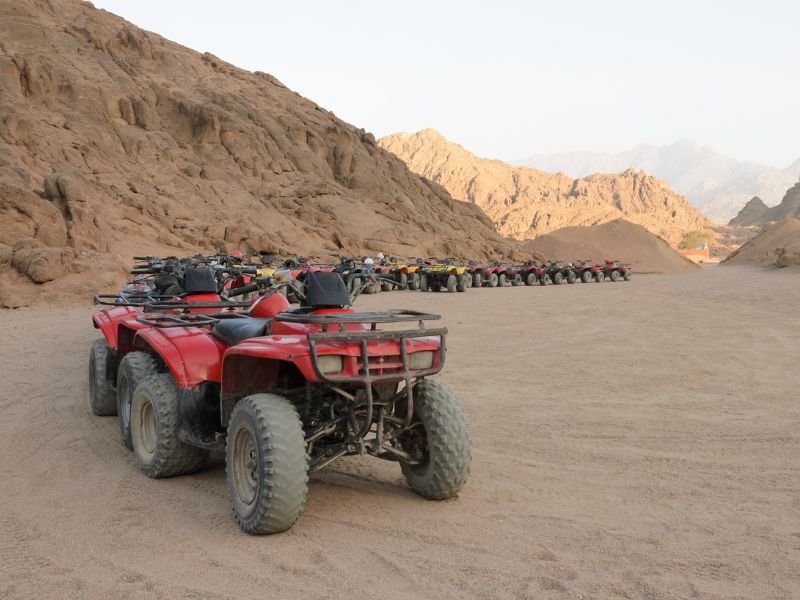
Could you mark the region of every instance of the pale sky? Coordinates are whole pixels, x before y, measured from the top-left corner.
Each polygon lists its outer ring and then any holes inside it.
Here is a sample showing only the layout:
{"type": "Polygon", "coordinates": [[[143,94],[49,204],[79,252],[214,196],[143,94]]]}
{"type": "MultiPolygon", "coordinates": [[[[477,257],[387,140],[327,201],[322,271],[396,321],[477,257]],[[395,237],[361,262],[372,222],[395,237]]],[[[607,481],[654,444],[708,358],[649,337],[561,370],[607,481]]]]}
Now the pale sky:
{"type": "Polygon", "coordinates": [[[796,0],[729,1],[673,0],[668,2],[565,0],[533,1],[489,0],[477,1],[283,0],[94,0],[94,5],[116,13],[139,26],[197,50],[210,52],[240,67],[271,73],[292,89],[377,136],[432,127],[476,154],[506,160],[522,159],[531,154],[578,150],[617,152],[641,143],[664,145],[687,137],[736,158],[784,167],[800,157],[800,3],[796,0]]]}

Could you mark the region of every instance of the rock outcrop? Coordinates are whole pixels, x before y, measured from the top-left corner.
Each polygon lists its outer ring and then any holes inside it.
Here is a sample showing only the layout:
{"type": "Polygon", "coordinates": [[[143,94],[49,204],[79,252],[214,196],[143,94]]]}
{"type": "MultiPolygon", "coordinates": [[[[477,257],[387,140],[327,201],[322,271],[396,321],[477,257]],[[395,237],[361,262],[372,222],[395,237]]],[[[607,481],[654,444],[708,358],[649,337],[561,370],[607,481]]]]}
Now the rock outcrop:
{"type": "Polygon", "coordinates": [[[780,204],[769,208],[757,197],[750,200],[734,219],[730,220],[730,225],[762,227],[770,223],[779,221],[783,219],[800,217],[800,181],[787,190],[780,204]]]}
{"type": "Polygon", "coordinates": [[[394,134],[380,139],[378,143],[404,160],[412,170],[445,187],[453,197],[476,204],[495,222],[501,234],[520,240],[533,239],[540,235],[568,226],[582,226],[608,222],[621,217],[640,224],[676,247],[687,232],[708,228],[710,224],[687,200],[671,191],[663,182],[640,171],[629,170],[619,174],[597,174],[581,179],[573,179],[561,173],[553,174],[526,167],[514,167],[501,161],[478,158],[460,146],[447,140],[434,130],[429,129],[412,134],[394,134]]]}
{"type": "Polygon", "coordinates": [[[382,251],[399,255],[455,255],[510,258],[518,250],[497,234],[492,223],[478,207],[454,201],[444,188],[410,172],[398,158],[378,147],[372,134],[345,123],[327,110],[289,90],[271,75],[239,69],[212,56],[189,50],[78,0],[0,0],[0,243],[11,248],[12,258],[0,278],[21,274],[22,280],[13,279],[15,290],[26,281],[53,286],[59,278],[76,273],[93,260],[108,266],[108,256],[242,249],[283,253],[334,254],[382,251]],[[16,247],[24,239],[34,240],[36,247],[16,247]]]}
{"type": "Polygon", "coordinates": [[[735,251],[721,263],[724,265],[766,266],[779,267],[800,266],[800,219],[792,217],[787,217],[765,227],[759,234],[735,251]]]}

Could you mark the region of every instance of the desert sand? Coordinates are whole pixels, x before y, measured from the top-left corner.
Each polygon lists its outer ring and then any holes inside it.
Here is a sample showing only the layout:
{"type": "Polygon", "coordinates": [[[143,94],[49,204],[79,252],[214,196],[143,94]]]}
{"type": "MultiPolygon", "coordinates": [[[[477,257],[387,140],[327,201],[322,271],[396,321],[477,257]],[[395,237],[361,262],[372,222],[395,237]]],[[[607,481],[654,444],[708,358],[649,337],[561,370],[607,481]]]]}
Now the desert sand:
{"type": "Polygon", "coordinates": [[[442,598],[791,598],[800,595],[800,448],[797,356],[800,322],[797,307],[800,272],[716,267],[686,274],[637,276],[629,283],[470,290],[465,294],[392,293],[360,298],[359,307],[406,307],[441,311],[450,330],[448,363],[441,377],[457,389],[471,427],[474,459],[471,479],[457,499],[440,503],[427,502],[409,492],[396,465],[365,457],[342,460],[312,477],[308,505],[299,522],[284,535],[249,538],[233,522],[221,465],[192,476],[156,481],[145,479],[120,441],[116,419],[92,417],[87,406],[87,354],[94,337],[88,306],[0,311],[4,384],[0,390],[0,592],[1,598],[326,598],[343,597],[442,598]]]}

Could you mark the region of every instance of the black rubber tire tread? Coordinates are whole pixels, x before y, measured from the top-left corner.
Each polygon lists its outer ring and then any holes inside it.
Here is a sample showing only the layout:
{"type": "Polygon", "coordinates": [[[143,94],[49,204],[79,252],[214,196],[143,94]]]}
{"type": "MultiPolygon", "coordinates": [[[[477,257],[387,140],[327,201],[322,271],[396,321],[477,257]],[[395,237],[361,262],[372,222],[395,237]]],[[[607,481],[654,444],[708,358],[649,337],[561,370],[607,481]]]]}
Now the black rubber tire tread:
{"type": "Polygon", "coordinates": [[[390,283],[386,282],[381,282],[381,291],[386,292],[388,292],[392,290],[394,286],[390,283]]]}
{"type": "Polygon", "coordinates": [[[573,284],[576,282],[577,278],[576,274],[572,271],[568,271],[566,278],[568,284],[573,284]]]}
{"type": "Polygon", "coordinates": [[[148,352],[134,351],[125,355],[119,365],[117,376],[117,414],[119,418],[120,431],[124,445],[129,449],[133,449],[130,430],[129,409],[127,419],[122,403],[127,400],[131,401],[136,387],[143,379],[158,372],[158,364],[154,356],[148,352]]]}
{"type": "Polygon", "coordinates": [[[605,277],[603,273],[601,272],[597,272],[595,275],[595,280],[597,283],[601,283],[604,281],[605,277]]]}
{"type": "Polygon", "coordinates": [[[423,292],[428,292],[429,290],[428,280],[427,275],[423,274],[420,276],[419,285],[419,289],[423,292]]]}
{"type": "Polygon", "coordinates": [[[488,283],[489,287],[497,287],[499,282],[499,279],[496,273],[491,273],[489,277],[488,283]]]}
{"type": "Polygon", "coordinates": [[[554,285],[560,285],[563,281],[563,274],[559,272],[556,272],[553,276],[552,280],[554,285]]]}
{"type": "Polygon", "coordinates": [[[525,279],[525,283],[527,286],[531,286],[536,284],[537,282],[537,278],[535,274],[533,273],[528,273],[525,279]]]}
{"type": "Polygon", "coordinates": [[[236,404],[230,418],[226,447],[226,475],[235,518],[241,529],[247,533],[259,535],[285,531],[294,524],[304,510],[308,487],[307,461],[303,427],[295,407],[289,400],[279,395],[262,393],[245,397],[236,404]],[[255,438],[259,457],[259,478],[255,507],[251,515],[243,516],[238,513],[233,499],[234,493],[232,489],[233,441],[236,429],[242,421],[248,421],[255,438]]]}
{"type": "Polygon", "coordinates": [[[587,270],[586,272],[585,270],[581,276],[581,279],[583,283],[588,283],[592,281],[593,275],[592,277],[592,272],[587,270]]]}
{"type": "Polygon", "coordinates": [[[461,277],[463,278],[463,281],[465,289],[470,289],[473,285],[473,280],[472,275],[466,272],[464,272],[461,277]]]}
{"type": "Polygon", "coordinates": [[[512,280],[512,286],[519,286],[523,284],[521,275],[519,274],[515,274],[512,280]]]}
{"type": "Polygon", "coordinates": [[[116,390],[107,382],[106,373],[109,348],[104,337],[94,341],[90,348],[89,367],[89,375],[90,381],[88,397],[89,405],[93,414],[97,416],[115,416],[117,412],[116,390]]]}
{"type": "Polygon", "coordinates": [[[451,274],[447,276],[446,284],[446,288],[449,293],[455,293],[457,286],[457,277],[451,274]]]}
{"type": "Polygon", "coordinates": [[[507,279],[506,275],[501,273],[498,277],[498,281],[497,286],[500,287],[505,287],[507,279]]]}
{"type": "Polygon", "coordinates": [[[411,290],[416,290],[420,289],[420,278],[419,274],[415,272],[410,275],[409,279],[408,288],[411,290]]]}
{"type": "Polygon", "coordinates": [[[467,282],[471,280],[467,275],[456,275],[456,284],[455,291],[464,293],[469,286],[467,282]]]}
{"type": "Polygon", "coordinates": [[[616,282],[620,280],[620,275],[619,271],[615,270],[612,270],[610,274],[610,278],[612,282],[616,282]]]}
{"type": "Polygon", "coordinates": [[[132,402],[132,434],[134,455],[143,473],[151,478],[157,479],[182,475],[194,472],[206,465],[209,451],[181,442],[178,437],[177,422],[178,388],[171,374],[162,373],[147,377],[139,383],[135,390],[132,402]],[[151,461],[146,462],[139,453],[137,446],[136,423],[137,406],[147,397],[153,405],[156,418],[156,447],[151,461]]]}
{"type": "Polygon", "coordinates": [[[400,288],[398,289],[411,289],[413,288],[409,288],[409,279],[407,274],[402,272],[399,276],[399,281],[400,288]]]}
{"type": "Polygon", "coordinates": [[[472,275],[473,279],[473,287],[482,287],[483,281],[482,275],[480,273],[476,273],[472,275]]]}
{"type": "Polygon", "coordinates": [[[406,481],[413,491],[424,498],[432,500],[442,500],[455,496],[466,482],[469,476],[471,459],[470,438],[467,423],[457,396],[449,386],[436,380],[424,380],[414,387],[414,412],[426,429],[428,440],[429,459],[426,465],[412,465],[401,463],[401,468],[406,481]]]}
{"type": "Polygon", "coordinates": [[[630,271],[625,271],[623,274],[623,279],[626,281],[630,281],[632,277],[632,272],[630,271]]]}

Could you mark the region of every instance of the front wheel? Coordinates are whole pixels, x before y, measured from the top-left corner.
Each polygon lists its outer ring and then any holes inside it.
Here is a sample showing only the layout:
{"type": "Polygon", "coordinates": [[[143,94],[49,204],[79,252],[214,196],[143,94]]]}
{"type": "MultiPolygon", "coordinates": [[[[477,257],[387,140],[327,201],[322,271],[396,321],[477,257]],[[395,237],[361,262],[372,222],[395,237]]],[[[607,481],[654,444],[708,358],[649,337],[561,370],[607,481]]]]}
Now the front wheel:
{"type": "Polygon", "coordinates": [[[158,372],[158,367],[155,357],[147,352],[136,351],[127,353],[120,363],[117,375],[117,411],[122,439],[124,444],[128,449],[133,450],[133,445],[131,435],[131,405],[134,392],[138,384],[147,377],[158,372]]]}
{"type": "Polygon", "coordinates": [[[498,287],[505,287],[506,285],[506,281],[507,279],[505,274],[500,274],[498,277],[498,287]]]}
{"type": "Polygon", "coordinates": [[[632,272],[630,271],[625,271],[623,275],[624,280],[626,281],[630,281],[632,277],[632,272]]]}
{"type": "Polygon", "coordinates": [[[108,371],[108,365],[110,350],[105,339],[97,339],[91,344],[89,362],[89,403],[92,413],[97,416],[113,416],[117,414],[116,390],[109,384],[108,371]]]}
{"type": "Polygon", "coordinates": [[[150,375],[139,383],[134,392],[131,407],[130,426],[133,451],[141,469],[149,478],[162,478],[191,473],[201,468],[206,462],[208,451],[183,443],[178,437],[178,389],[174,379],[169,373],[150,375]]]}
{"type": "Polygon", "coordinates": [[[471,281],[469,277],[465,275],[456,275],[457,280],[456,284],[456,288],[455,288],[457,292],[465,292],[469,286],[468,282],[471,281]]]}
{"type": "Polygon", "coordinates": [[[447,292],[452,293],[456,292],[456,289],[458,284],[456,275],[451,274],[447,276],[446,284],[447,292]]]}
{"type": "Polygon", "coordinates": [[[412,490],[424,498],[432,500],[442,500],[455,496],[468,479],[471,460],[470,441],[467,423],[457,397],[450,387],[438,381],[425,379],[414,387],[414,419],[410,428],[400,436],[399,442],[407,452],[422,457],[418,464],[401,463],[402,472],[412,490]]]}
{"type": "Polygon", "coordinates": [[[563,281],[563,277],[562,273],[558,272],[556,272],[553,277],[553,283],[556,285],[560,285],[563,281]]]}
{"type": "Polygon", "coordinates": [[[537,278],[535,274],[533,273],[528,273],[525,280],[525,284],[528,286],[531,286],[537,283],[537,278]]]}
{"type": "Polygon", "coordinates": [[[412,290],[416,290],[420,289],[420,275],[416,272],[411,274],[411,275],[408,279],[408,289],[412,290]]]}
{"type": "Polygon", "coordinates": [[[408,275],[405,273],[401,273],[399,276],[399,283],[400,289],[408,289],[409,287],[409,282],[408,275]]]}
{"type": "Polygon", "coordinates": [[[603,272],[599,272],[595,273],[595,280],[597,283],[601,283],[604,281],[605,277],[603,272]]]}
{"type": "Polygon", "coordinates": [[[491,273],[489,277],[489,287],[493,287],[493,288],[498,286],[499,280],[498,275],[495,273],[491,273]]]}
{"type": "Polygon", "coordinates": [[[619,271],[615,270],[612,270],[610,274],[610,278],[612,282],[616,282],[620,279],[620,275],[619,271]]]}
{"type": "Polygon", "coordinates": [[[419,283],[419,289],[423,292],[429,292],[428,277],[424,274],[420,276],[419,283]]]}
{"type": "Polygon", "coordinates": [[[477,288],[482,287],[483,279],[482,280],[482,275],[479,273],[475,273],[473,274],[472,275],[472,285],[477,288]]]}
{"type": "Polygon", "coordinates": [[[295,407],[284,397],[272,394],[255,394],[242,399],[235,406],[229,422],[226,449],[226,476],[235,518],[242,530],[250,534],[269,534],[285,531],[294,524],[304,509],[308,483],[306,451],[303,429],[295,407]]]}
{"type": "Polygon", "coordinates": [[[581,280],[583,283],[587,283],[591,282],[592,278],[592,274],[589,270],[583,272],[581,276],[581,280]]]}

